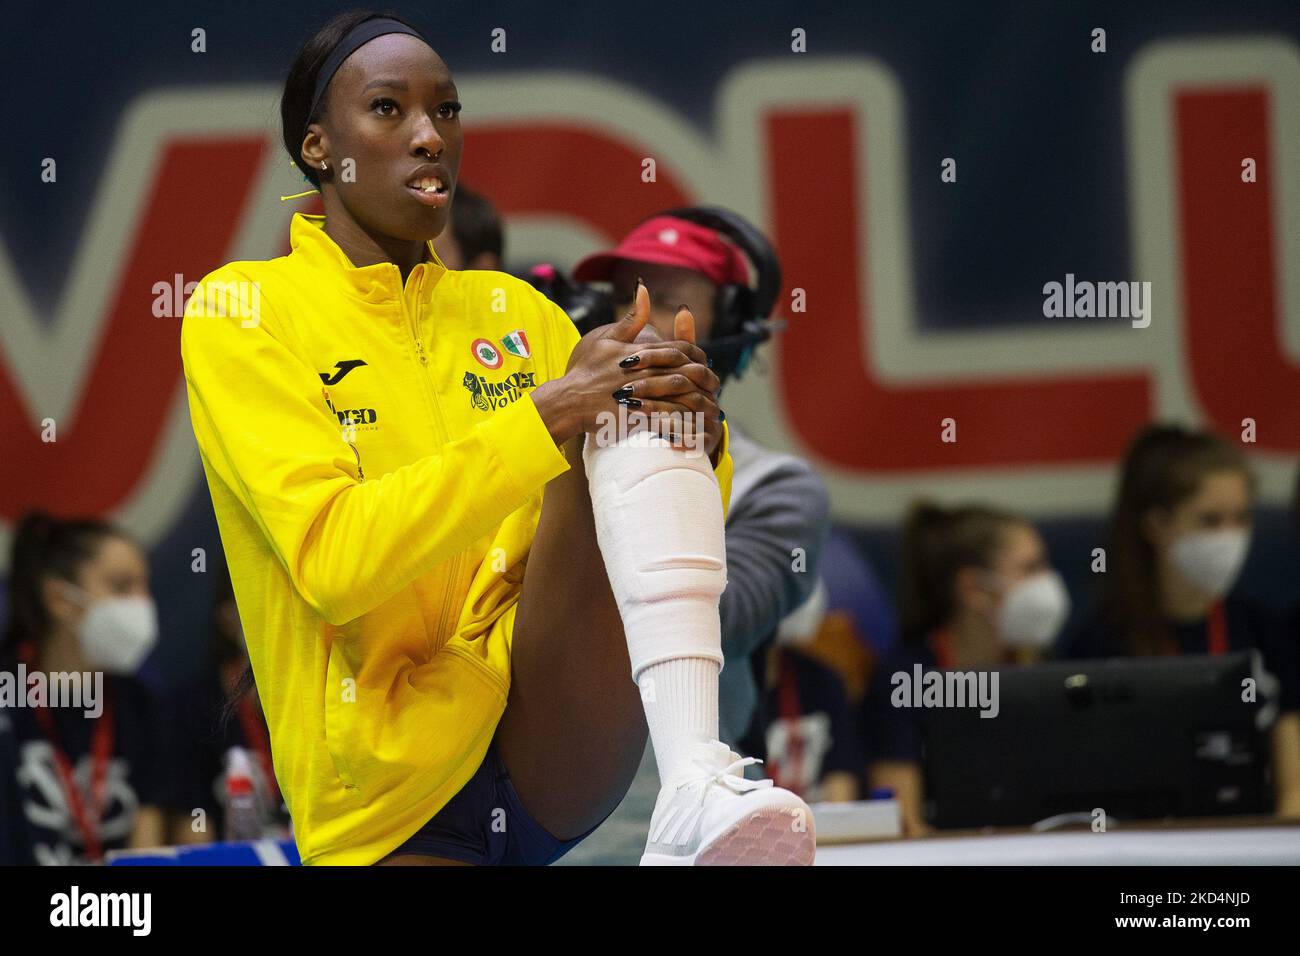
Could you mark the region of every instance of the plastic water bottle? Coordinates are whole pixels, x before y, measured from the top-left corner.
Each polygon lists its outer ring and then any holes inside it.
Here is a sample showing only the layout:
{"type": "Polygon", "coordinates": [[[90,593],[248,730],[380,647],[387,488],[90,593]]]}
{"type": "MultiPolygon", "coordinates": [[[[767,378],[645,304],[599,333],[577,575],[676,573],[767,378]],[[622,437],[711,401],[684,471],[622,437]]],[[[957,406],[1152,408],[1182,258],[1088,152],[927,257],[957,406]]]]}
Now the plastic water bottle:
{"type": "Polygon", "coordinates": [[[225,829],[224,837],[225,841],[246,841],[260,839],[262,835],[262,816],[253,780],[251,760],[247,750],[239,747],[231,747],[227,754],[224,785],[225,807],[224,825],[225,829]]]}

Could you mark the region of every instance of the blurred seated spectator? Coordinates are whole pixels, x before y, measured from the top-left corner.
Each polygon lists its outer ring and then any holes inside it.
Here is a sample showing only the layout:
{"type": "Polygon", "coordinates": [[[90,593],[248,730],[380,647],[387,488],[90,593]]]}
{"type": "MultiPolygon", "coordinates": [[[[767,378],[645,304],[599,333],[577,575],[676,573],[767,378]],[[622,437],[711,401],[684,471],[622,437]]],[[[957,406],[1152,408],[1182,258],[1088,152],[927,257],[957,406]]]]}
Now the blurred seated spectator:
{"type": "Polygon", "coordinates": [[[923,815],[923,734],[916,710],[891,705],[894,674],[912,674],[915,664],[926,670],[975,670],[1038,660],[1051,644],[1069,614],[1069,596],[1058,574],[1052,569],[1042,537],[1026,519],[977,504],[948,509],[925,501],[914,504],[904,524],[901,541],[899,600],[901,640],[878,664],[861,712],[867,759],[868,787],[891,790],[900,805],[904,835],[917,836],[930,832],[923,815]]]}
{"type": "Polygon", "coordinates": [[[141,548],[121,528],[90,518],[62,520],[41,512],[29,512],[16,524],[10,565],[8,626],[0,652],[0,671],[10,678],[10,692],[0,702],[0,864],[58,865],[100,863],[110,850],[162,846],[166,841],[161,798],[165,772],[157,700],[135,677],[158,638],[157,611],[150,593],[148,562],[141,548]],[[62,697],[75,686],[79,691],[75,705],[62,697]]]}
{"type": "Polygon", "coordinates": [[[750,735],[742,746],[748,752],[763,759],[766,776],[810,801],[844,802],[858,799],[862,763],[856,718],[839,664],[843,662],[860,672],[867,653],[853,634],[848,634],[848,648],[831,637],[823,642],[839,658],[832,664],[807,652],[809,645],[823,632],[836,629],[843,616],[830,626],[826,611],[827,589],[820,583],[806,603],[782,621],[774,641],[762,658],[762,691],[750,735]],[[857,657],[844,655],[855,644],[857,657]]]}
{"type": "Polygon", "coordinates": [[[1250,546],[1254,504],[1254,478],[1241,451],[1215,434],[1156,424],[1143,430],[1129,447],[1122,465],[1117,496],[1109,517],[1099,607],[1066,642],[1064,655],[1077,658],[1181,654],[1216,654],[1258,648],[1266,670],[1274,678],[1279,714],[1271,731],[1273,784],[1277,813],[1289,817],[1300,817],[1300,702],[1295,633],[1287,635],[1279,615],[1230,593],[1245,561],[1250,546]]]}

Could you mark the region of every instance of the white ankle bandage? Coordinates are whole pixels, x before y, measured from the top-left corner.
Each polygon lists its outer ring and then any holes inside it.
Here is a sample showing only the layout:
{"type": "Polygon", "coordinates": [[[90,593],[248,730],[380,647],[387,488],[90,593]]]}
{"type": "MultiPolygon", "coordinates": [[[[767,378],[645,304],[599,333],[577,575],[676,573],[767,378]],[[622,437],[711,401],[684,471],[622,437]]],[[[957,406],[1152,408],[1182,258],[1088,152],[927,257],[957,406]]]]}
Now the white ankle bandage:
{"type": "Polygon", "coordinates": [[[613,592],[624,624],[634,681],[647,666],[677,658],[709,658],[722,665],[719,600],[726,584],[724,521],[719,485],[706,454],[674,448],[663,438],[643,429],[609,446],[598,447],[591,434],[586,437],[583,454],[598,539],[613,592]]]}

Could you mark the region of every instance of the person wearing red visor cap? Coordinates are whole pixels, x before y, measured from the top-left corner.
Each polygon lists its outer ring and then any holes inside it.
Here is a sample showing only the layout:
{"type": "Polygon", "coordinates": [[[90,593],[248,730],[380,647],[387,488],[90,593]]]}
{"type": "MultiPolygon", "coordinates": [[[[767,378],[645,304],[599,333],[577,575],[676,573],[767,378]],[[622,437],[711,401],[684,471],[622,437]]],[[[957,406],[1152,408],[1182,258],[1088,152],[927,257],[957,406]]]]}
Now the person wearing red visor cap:
{"type": "Polygon", "coordinates": [[[682,304],[689,308],[695,318],[696,340],[702,344],[709,340],[715,320],[714,305],[718,286],[731,283],[743,285],[749,284],[749,267],[742,253],[713,230],[699,224],[670,216],[656,216],[637,226],[614,250],[593,254],[578,262],[572,277],[579,282],[610,282],[616,315],[630,311],[638,277],[646,284],[651,296],[651,323],[664,339],[674,339],[674,316],[682,304]]]}
{"type": "MultiPolygon", "coordinates": [[[[719,603],[725,664],[718,678],[718,738],[733,748],[744,738],[759,709],[759,691],[753,661],[765,661],[782,621],[811,600],[818,578],[819,561],[829,529],[829,495],[822,480],[804,459],[766,449],[748,437],[729,415],[729,449],[733,461],[735,488],[725,526],[727,583],[719,603]],[[801,572],[793,571],[790,555],[800,548],[808,560],[801,572]]],[[[630,310],[638,276],[651,293],[651,323],[664,338],[674,338],[674,316],[684,304],[696,319],[696,341],[706,349],[721,321],[715,310],[720,285],[751,285],[749,262],[740,249],[708,226],[669,215],[657,215],[636,226],[615,248],[582,258],[572,273],[577,282],[609,282],[615,316],[630,310]]],[[[566,863],[615,864],[634,862],[639,837],[651,832],[645,853],[657,852],[655,834],[672,830],[656,767],[659,755],[650,748],[623,802],[603,826],[566,858],[566,863]]],[[[725,383],[724,369],[714,368],[725,383]]]]}

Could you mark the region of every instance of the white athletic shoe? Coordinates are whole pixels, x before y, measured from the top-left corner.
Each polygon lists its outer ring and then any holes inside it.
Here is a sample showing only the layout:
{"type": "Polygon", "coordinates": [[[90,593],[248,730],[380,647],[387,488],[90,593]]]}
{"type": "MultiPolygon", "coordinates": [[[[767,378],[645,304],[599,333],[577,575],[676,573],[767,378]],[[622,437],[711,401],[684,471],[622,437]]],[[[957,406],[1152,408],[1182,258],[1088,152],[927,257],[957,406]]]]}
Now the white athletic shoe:
{"type": "Polygon", "coordinates": [[[719,740],[702,743],[694,762],[700,773],[675,787],[662,787],[653,814],[642,866],[669,865],[811,865],[815,855],[815,832],[811,810],[795,793],[774,786],[772,780],[750,780],[743,778],[744,767],[761,762],[754,758],[742,758],[719,740]]]}

